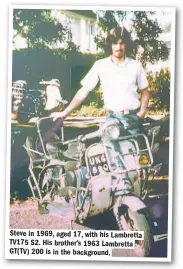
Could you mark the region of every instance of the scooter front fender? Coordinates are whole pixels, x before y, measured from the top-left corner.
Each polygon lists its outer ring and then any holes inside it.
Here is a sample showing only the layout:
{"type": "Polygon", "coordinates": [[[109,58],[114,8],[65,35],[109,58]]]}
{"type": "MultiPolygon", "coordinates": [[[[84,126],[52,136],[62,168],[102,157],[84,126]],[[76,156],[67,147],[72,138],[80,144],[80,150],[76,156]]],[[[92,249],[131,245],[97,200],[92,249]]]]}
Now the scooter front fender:
{"type": "Polygon", "coordinates": [[[139,210],[147,208],[145,204],[139,197],[130,195],[131,196],[126,195],[121,198],[121,203],[122,205],[126,205],[128,207],[133,211],[139,211],[139,210]]]}

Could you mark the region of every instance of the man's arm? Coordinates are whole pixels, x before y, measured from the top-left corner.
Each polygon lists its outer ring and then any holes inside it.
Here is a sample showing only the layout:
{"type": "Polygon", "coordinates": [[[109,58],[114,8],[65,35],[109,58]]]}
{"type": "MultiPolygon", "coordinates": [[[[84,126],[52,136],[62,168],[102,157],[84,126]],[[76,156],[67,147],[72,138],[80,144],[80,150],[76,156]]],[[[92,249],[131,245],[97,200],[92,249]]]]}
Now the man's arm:
{"type": "Polygon", "coordinates": [[[56,112],[51,114],[51,117],[53,118],[53,122],[54,121],[59,118],[65,119],[67,116],[85,100],[89,94],[90,90],[87,89],[83,87],[79,89],[68,106],[64,111],[60,112],[56,112]]]}
{"type": "Polygon", "coordinates": [[[149,93],[148,88],[145,88],[141,90],[141,100],[140,98],[141,104],[140,110],[137,114],[138,117],[143,119],[144,118],[146,114],[148,109],[149,97],[149,93]]]}
{"type": "Polygon", "coordinates": [[[62,112],[52,113],[51,117],[53,118],[53,122],[54,121],[58,118],[64,119],[65,118],[76,108],[86,99],[89,94],[89,92],[95,88],[99,80],[98,70],[98,64],[96,61],[90,70],[81,82],[82,88],[81,87],[75,95],[71,102],[66,109],[62,112]]]}
{"type": "Polygon", "coordinates": [[[86,89],[83,87],[79,89],[73,98],[71,102],[65,110],[67,114],[69,114],[76,108],[81,104],[82,104],[85,99],[86,99],[89,94],[90,91],[86,89]]]}

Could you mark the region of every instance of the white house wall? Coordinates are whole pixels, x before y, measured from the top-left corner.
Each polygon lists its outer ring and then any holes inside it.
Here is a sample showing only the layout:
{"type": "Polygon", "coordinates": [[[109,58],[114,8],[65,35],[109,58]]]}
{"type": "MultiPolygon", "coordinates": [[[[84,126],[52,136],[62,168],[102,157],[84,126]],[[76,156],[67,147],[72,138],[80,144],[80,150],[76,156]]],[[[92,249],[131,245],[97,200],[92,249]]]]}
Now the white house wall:
{"type": "MultiPolygon", "coordinates": [[[[59,20],[62,24],[67,26],[71,31],[72,35],[72,41],[76,44],[74,45],[79,46],[79,50],[84,53],[97,53],[97,49],[94,40],[96,29],[96,22],[94,19],[86,18],[82,16],[76,15],[74,13],[68,12],[64,14],[62,13],[59,20]],[[95,28],[94,33],[91,33],[90,25],[91,25],[95,28]]],[[[59,16],[58,13],[57,16],[59,16]]]]}
{"type": "Polygon", "coordinates": [[[92,22],[89,21],[82,18],[79,22],[78,20],[73,23],[71,27],[72,35],[73,42],[78,46],[79,46],[81,52],[85,53],[89,52],[94,53],[98,52],[96,50],[96,45],[94,42],[94,35],[92,35],[89,27],[92,22]]]}
{"type": "Polygon", "coordinates": [[[77,46],[81,46],[81,35],[80,26],[80,22],[79,20],[75,20],[75,22],[71,24],[72,40],[77,46]]]}

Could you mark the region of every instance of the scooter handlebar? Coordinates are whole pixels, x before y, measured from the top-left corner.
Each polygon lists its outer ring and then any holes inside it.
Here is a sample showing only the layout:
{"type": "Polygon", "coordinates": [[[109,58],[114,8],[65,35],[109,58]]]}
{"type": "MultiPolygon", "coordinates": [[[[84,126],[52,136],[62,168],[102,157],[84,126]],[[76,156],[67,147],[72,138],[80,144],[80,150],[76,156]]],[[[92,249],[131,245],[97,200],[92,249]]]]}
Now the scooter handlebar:
{"type": "Polygon", "coordinates": [[[86,142],[85,141],[99,137],[100,137],[100,131],[98,130],[96,131],[95,131],[91,133],[84,135],[81,139],[82,142],[86,142]]]}
{"type": "Polygon", "coordinates": [[[99,130],[96,131],[89,134],[83,135],[85,136],[80,136],[76,138],[68,140],[64,142],[61,143],[64,145],[68,145],[68,144],[76,142],[80,140],[82,142],[86,142],[84,141],[90,140],[95,138],[100,137],[100,133],[99,130]]]}

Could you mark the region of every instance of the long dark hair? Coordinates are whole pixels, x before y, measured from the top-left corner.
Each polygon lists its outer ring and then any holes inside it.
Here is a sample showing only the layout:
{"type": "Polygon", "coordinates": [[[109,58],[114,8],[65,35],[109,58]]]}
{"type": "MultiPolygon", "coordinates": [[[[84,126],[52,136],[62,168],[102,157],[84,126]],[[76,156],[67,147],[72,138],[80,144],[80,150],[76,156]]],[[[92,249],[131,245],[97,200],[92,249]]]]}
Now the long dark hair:
{"type": "Polygon", "coordinates": [[[125,27],[116,26],[116,27],[109,30],[107,35],[106,40],[105,52],[109,53],[110,55],[112,52],[112,44],[114,44],[119,40],[121,39],[127,47],[126,49],[128,53],[129,52],[133,50],[133,42],[132,42],[130,34],[125,27]]]}

